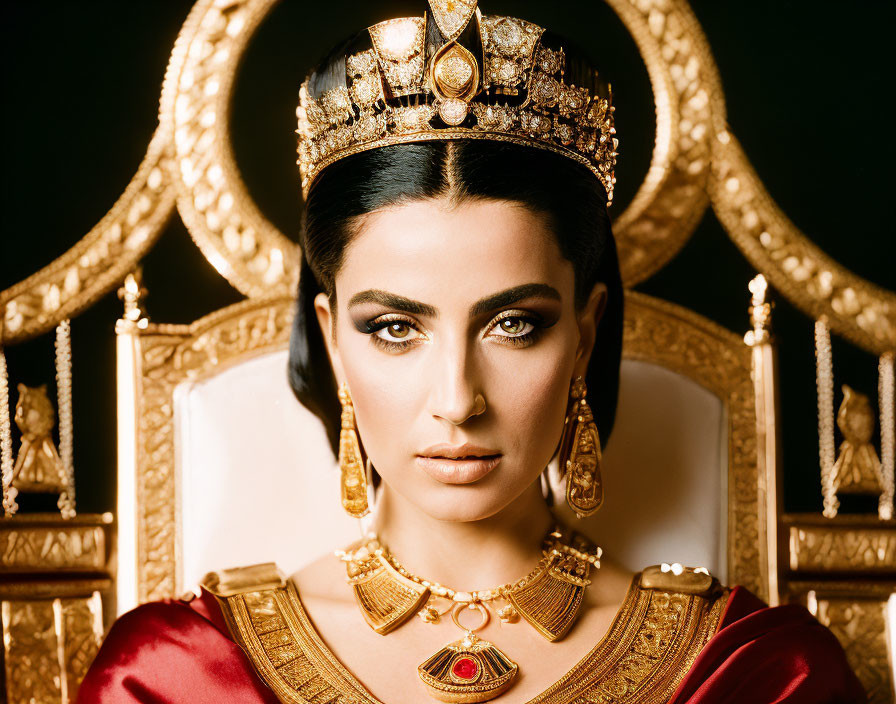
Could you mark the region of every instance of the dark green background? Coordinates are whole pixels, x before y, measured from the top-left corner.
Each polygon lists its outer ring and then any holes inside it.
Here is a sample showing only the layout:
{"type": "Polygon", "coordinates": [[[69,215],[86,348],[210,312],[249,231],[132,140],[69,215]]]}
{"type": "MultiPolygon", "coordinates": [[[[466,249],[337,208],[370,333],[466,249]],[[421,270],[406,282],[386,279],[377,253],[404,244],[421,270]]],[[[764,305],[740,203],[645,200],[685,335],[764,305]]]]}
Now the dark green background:
{"type": "MultiPolygon", "coordinates": [[[[772,196],[820,247],[858,274],[891,289],[895,288],[894,205],[894,4],[886,0],[853,3],[701,0],[691,3],[716,56],[726,93],[729,121],[772,196]]],[[[134,174],[157,122],[157,102],[168,56],[191,1],[97,0],[82,3],[17,0],[3,5],[3,189],[0,288],[5,288],[58,257],[104,215],[134,174]]],[[[339,1],[315,3],[284,0],[262,27],[248,53],[238,81],[233,126],[238,162],[263,212],[287,233],[296,233],[300,203],[294,152],[294,109],[301,77],[323,52],[349,32],[389,17],[420,13],[424,3],[339,1]]],[[[653,142],[653,106],[645,69],[622,23],[601,3],[482,1],[485,13],[521,16],[566,35],[589,51],[613,85],[621,145],[616,212],[621,213],[646,171],[653,142]]],[[[82,512],[114,509],[115,449],[114,323],[121,305],[112,292],[73,322],[75,441],[78,506],[82,512]]],[[[785,493],[787,510],[816,510],[820,505],[818,474],[812,322],[776,295],[775,325],[780,345],[785,493]]],[[[690,242],[671,264],[637,289],[687,306],[739,333],[748,328],[746,283],[756,272],[732,245],[712,214],[708,213],[690,242]]],[[[241,298],[203,259],[176,216],[145,262],[148,312],[156,322],[187,322],[241,298]]],[[[12,383],[53,383],[52,335],[7,349],[12,383]]],[[[876,399],[877,359],[835,338],[836,404],[844,381],[876,399]]]]}

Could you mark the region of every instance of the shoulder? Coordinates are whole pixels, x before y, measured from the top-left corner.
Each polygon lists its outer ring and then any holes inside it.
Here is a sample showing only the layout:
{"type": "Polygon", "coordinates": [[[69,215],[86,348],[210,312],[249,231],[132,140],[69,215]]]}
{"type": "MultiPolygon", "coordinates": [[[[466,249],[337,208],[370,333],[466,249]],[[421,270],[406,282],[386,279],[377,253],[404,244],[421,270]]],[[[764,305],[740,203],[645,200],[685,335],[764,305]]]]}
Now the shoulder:
{"type": "Polygon", "coordinates": [[[702,600],[711,631],[669,704],[711,704],[717,702],[753,704],[811,702],[819,704],[857,703],[866,701],[863,689],[848,664],[843,650],[834,635],[817,621],[803,606],[796,604],[770,607],[744,587],[725,588],[706,569],[684,567],[678,564],[665,564],[646,568],[636,577],[640,589],[694,596],[702,600]]]}
{"type": "Polygon", "coordinates": [[[747,589],[738,586],[730,590],[715,633],[699,654],[672,700],[673,704],[707,704],[711,702],[816,702],[820,704],[858,703],[866,701],[863,689],[848,663],[842,647],[833,634],[816,620],[803,606],[796,604],[769,607],[747,589]]]}
{"type": "Polygon", "coordinates": [[[268,698],[238,646],[230,639],[214,597],[204,590],[200,597],[146,603],[119,617],[109,631],[79,690],[77,702],[139,702],[186,701],[213,704],[231,700],[232,692],[239,692],[243,698],[237,700],[252,703],[274,701],[268,698]]]}
{"type": "Polygon", "coordinates": [[[332,554],[327,554],[307,564],[290,576],[291,581],[302,598],[303,602],[318,605],[322,604],[343,606],[348,605],[354,608],[356,604],[352,589],[347,583],[345,563],[338,559],[332,554]]]}
{"type": "Polygon", "coordinates": [[[197,605],[193,605],[190,599],[164,600],[146,603],[120,616],[114,623],[104,641],[104,649],[128,648],[131,659],[139,658],[144,651],[183,647],[199,641],[214,640],[224,635],[218,630],[210,619],[203,615],[197,605]]]}

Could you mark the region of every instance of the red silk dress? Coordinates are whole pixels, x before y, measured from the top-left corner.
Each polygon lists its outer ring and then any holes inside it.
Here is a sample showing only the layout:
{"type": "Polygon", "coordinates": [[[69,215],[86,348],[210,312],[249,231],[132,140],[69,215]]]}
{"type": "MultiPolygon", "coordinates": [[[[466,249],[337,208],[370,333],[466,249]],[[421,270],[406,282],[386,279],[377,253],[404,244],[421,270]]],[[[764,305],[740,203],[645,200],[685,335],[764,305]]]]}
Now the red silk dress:
{"type": "MultiPolygon", "coordinates": [[[[257,675],[249,659],[232,638],[215,597],[203,589],[201,596],[190,601],[169,600],[144,604],[116,620],[79,690],[77,704],[230,704],[276,704],[279,700],[257,675]]],[[[669,704],[847,704],[866,702],[865,693],[846,661],[840,643],[801,606],[793,605],[768,608],[746,589],[733,588],[716,631],[679,684],[669,704]]]]}

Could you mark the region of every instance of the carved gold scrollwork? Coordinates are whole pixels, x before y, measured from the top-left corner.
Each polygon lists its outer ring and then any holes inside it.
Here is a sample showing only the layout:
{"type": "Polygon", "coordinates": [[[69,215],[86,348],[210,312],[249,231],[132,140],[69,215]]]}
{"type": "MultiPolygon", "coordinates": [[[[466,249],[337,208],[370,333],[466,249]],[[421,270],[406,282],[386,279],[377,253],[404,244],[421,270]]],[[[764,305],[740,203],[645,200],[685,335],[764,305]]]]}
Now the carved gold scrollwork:
{"type": "Polygon", "coordinates": [[[11,704],[24,704],[32,702],[61,702],[63,682],[60,673],[55,624],[54,604],[52,600],[36,600],[32,601],[2,601],[2,620],[4,640],[4,659],[6,679],[6,693],[12,695],[11,704]]]}
{"type": "Polygon", "coordinates": [[[174,209],[175,189],[167,175],[166,159],[170,140],[166,131],[159,127],[151,141],[145,157],[132,181],[110,211],[74,246],[47,266],[20,282],[0,293],[0,346],[22,341],[48,331],[64,319],[73,317],[96,301],[124,277],[153,245],[174,209]]]}
{"type": "Polygon", "coordinates": [[[138,465],[137,490],[142,499],[137,508],[137,546],[139,563],[142,567],[139,576],[138,597],[141,602],[169,597],[175,594],[176,584],[177,522],[175,518],[175,486],[174,389],[180,382],[197,379],[220,367],[288,343],[294,303],[290,296],[273,300],[257,299],[234,305],[187,325],[158,325],[150,323],[138,338],[141,357],[137,439],[138,465]]]}
{"type": "MultiPolygon", "coordinates": [[[[72,249],[43,270],[0,294],[0,338],[5,344],[36,335],[80,311],[121,280],[153,242],[169,213],[176,184],[179,210],[191,234],[207,258],[236,287],[250,297],[289,293],[297,280],[297,247],[264,217],[250,197],[236,165],[228,133],[230,100],[240,57],[257,29],[277,0],[235,0],[229,3],[201,0],[192,9],[172,52],[160,107],[160,125],[137,175],[108,215],[72,249]],[[163,165],[167,152],[174,158],[163,165]]],[[[657,116],[657,133],[651,166],[636,196],[615,222],[624,282],[630,287],[657,271],[685,244],[711,201],[726,230],[748,259],[796,306],[811,317],[827,316],[834,331],[876,355],[896,348],[896,294],[867,282],[830,259],[790,222],[768,195],[727,126],[724,99],[716,67],[704,34],[685,0],[608,0],[635,40],[644,59],[654,93],[657,116]]]]}
{"type": "Polygon", "coordinates": [[[94,592],[91,596],[74,598],[2,600],[2,620],[5,673],[5,693],[10,704],[31,704],[35,702],[72,702],[76,697],[79,686],[90,664],[96,656],[103,635],[101,594],[94,592]]]}
{"type": "Polygon", "coordinates": [[[716,67],[698,23],[686,2],[607,0],[633,37],[645,62],[654,95],[656,114],[656,137],[650,168],[633,201],[614,222],[614,233],[617,239],[623,280],[627,286],[633,286],[659,270],[680,250],[700,222],[709,203],[707,192],[710,170],[712,128],[714,113],[724,115],[725,108],[716,67]]]}
{"type": "Polygon", "coordinates": [[[166,75],[160,109],[160,122],[171,127],[174,158],[171,164],[171,175],[178,187],[178,209],[192,237],[208,260],[239,290],[249,297],[290,293],[298,281],[298,248],[263,216],[250,196],[237,167],[231,144],[229,130],[230,103],[237,69],[242,55],[255,31],[277,0],[253,0],[223,3],[212,0],[200,0],[193,8],[177,40],[166,75]]]}
{"type": "Polygon", "coordinates": [[[810,604],[811,610],[821,623],[829,628],[843,645],[847,659],[867,692],[869,704],[884,704],[891,700],[893,682],[889,675],[890,663],[888,655],[886,620],[887,602],[877,599],[851,596],[819,595],[810,604]]]}
{"type": "Polygon", "coordinates": [[[878,355],[896,348],[896,294],[877,286],[854,274],[826,255],[788,219],[768,194],[737,141],[721,123],[714,146],[713,175],[710,185],[710,193],[715,211],[730,237],[752,264],[766,275],[771,284],[806,314],[816,319],[825,316],[831,329],[865,350],[878,355]]]}
{"type": "Polygon", "coordinates": [[[813,525],[805,523],[790,527],[789,537],[790,545],[790,566],[792,571],[813,572],[870,573],[893,573],[896,568],[896,523],[891,521],[874,524],[849,526],[842,523],[848,517],[839,517],[840,523],[813,525]]]}

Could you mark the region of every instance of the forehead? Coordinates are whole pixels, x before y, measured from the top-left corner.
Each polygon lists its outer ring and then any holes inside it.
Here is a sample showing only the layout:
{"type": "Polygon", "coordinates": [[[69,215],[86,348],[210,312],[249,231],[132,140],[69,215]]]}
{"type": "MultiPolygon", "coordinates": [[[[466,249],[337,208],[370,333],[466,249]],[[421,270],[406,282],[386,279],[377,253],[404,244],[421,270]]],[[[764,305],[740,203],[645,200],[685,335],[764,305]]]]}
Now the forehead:
{"type": "Polygon", "coordinates": [[[544,217],[516,203],[490,200],[472,200],[451,206],[444,198],[415,201],[369,214],[362,220],[356,235],[347,248],[343,264],[336,277],[337,297],[347,300],[343,294],[370,288],[384,289],[423,300],[436,296],[443,300],[455,298],[464,303],[490,293],[526,283],[548,283],[558,289],[564,297],[571,296],[574,276],[571,263],[563,258],[555,236],[544,217]]]}

